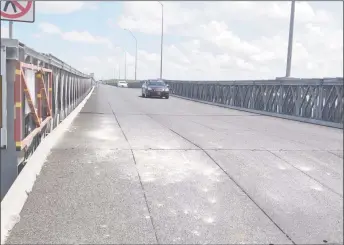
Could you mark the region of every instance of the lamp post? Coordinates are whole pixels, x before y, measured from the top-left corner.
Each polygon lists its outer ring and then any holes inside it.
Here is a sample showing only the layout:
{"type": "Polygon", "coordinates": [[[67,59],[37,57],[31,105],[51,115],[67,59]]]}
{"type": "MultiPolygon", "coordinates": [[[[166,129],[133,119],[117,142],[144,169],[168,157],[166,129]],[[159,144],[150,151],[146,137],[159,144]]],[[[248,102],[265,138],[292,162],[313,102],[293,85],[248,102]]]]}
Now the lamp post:
{"type": "Polygon", "coordinates": [[[122,80],[120,78],[120,65],[119,64],[117,65],[118,71],[118,80],[122,80]]]}
{"type": "Polygon", "coordinates": [[[295,7],[295,0],[292,0],[291,3],[290,23],[289,27],[289,31],[288,48],[287,58],[286,73],[286,77],[290,77],[291,69],[292,53],[293,39],[294,25],[295,7]]]}
{"type": "Polygon", "coordinates": [[[162,63],[163,59],[163,39],[164,31],[163,27],[164,23],[164,16],[163,5],[159,0],[158,2],[160,3],[161,7],[162,20],[160,21],[162,21],[161,24],[161,53],[160,68],[160,79],[162,79],[162,65],[163,61],[162,63]]]}
{"type": "Polygon", "coordinates": [[[124,55],[125,62],[123,63],[125,63],[124,70],[124,80],[127,81],[126,78],[127,63],[126,60],[126,49],[124,55]]]}
{"type": "Polygon", "coordinates": [[[137,40],[133,33],[129,30],[127,29],[123,29],[129,32],[131,34],[135,41],[136,46],[135,55],[135,80],[136,82],[137,70],[137,40]]]}
{"type": "Polygon", "coordinates": [[[9,21],[9,38],[12,39],[13,39],[13,21],[9,21]]]}

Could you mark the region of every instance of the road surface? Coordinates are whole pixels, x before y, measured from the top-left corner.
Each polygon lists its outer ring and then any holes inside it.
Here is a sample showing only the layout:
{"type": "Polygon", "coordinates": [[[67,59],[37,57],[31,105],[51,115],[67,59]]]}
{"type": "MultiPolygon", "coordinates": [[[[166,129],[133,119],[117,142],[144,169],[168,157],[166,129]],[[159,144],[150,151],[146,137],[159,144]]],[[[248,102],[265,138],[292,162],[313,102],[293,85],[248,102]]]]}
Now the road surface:
{"type": "Polygon", "coordinates": [[[343,130],[221,108],[176,98],[164,99],[141,98],[139,89],[121,89],[101,84],[94,92],[64,137],[52,150],[21,213],[21,218],[10,234],[7,243],[24,243],[28,244],[47,243],[69,244],[74,243],[112,244],[117,243],[144,244],[174,244],[189,243],[228,244],[245,243],[268,244],[343,243],[343,130]]]}

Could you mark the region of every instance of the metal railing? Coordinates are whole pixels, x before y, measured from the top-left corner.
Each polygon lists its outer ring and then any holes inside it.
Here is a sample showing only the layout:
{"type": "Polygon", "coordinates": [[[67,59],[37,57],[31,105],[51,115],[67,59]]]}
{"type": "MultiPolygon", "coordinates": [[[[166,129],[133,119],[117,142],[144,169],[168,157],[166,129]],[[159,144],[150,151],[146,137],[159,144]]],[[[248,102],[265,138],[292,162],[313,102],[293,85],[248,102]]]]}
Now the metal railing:
{"type": "Polygon", "coordinates": [[[1,171],[1,199],[3,197],[19,173],[26,160],[35,150],[42,139],[52,130],[81,102],[91,89],[94,84],[93,76],[82,73],[50,54],[46,54],[40,53],[28,47],[17,40],[9,39],[1,39],[1,92],[2,96],[1,107],[1,171]]]}
{"type": "Polygon", "coordinates": [[[287,79],[247,81],[187,81],[165,80],[169,85],[171,95],[230,108],[295,120],[340,128],[343,128],[343,105],[344,101],[343,90],[343,78],[325,78],[323,79],[287,79]]]}

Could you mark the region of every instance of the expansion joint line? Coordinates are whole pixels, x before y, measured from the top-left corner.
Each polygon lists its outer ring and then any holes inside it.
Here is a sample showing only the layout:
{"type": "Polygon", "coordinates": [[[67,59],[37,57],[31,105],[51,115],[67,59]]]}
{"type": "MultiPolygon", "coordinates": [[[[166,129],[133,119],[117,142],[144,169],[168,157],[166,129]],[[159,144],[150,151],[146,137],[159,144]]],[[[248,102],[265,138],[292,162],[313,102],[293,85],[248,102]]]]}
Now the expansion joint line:
{"type": "Polygon", "coordinates": [[[239,183],[224,169],[223,168],[210,154],[200,146],[177,132],[170,128],[153,118],[149,115],[147,115],[147,116],[172,132],[188,142],[198,148],[206,154],[221,170],[243,193],[251,200],[276,227],[295,245],[296,244],[286,232],[271,218],[259,204],[255,201],[239,183]]]}
{"type": "Polygon", "coordinates": [[[133,150],[127,137],[124,132],[118,119],[115,113],[112,108],[110,103],[108,101],[108,103],[118,125],[124,137],[130,148],[131,154],[133,158],[136,169],[141,187],[144,197],[147,209],[148,209],[149,214],[151,223],[154,230],[154,233],[157,244],[160,244],[159,241],[157,234],[157,231],[154,223],[154,219],[153,219],[151,210],[149,206],[147,197],[146,192],[144,186],[142,182],[141,176],[138,169],[136,159],[133,150]]]}

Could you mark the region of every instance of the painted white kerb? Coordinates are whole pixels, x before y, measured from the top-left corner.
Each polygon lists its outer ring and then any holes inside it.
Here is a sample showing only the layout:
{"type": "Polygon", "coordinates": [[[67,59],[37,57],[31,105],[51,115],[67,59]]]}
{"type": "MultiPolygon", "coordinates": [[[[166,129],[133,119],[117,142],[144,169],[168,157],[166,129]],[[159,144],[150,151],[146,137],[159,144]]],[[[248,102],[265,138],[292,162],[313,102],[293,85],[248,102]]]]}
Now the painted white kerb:
{"type": "Polygon", "coordinates": [[[1,202],[1,244],[5,244],[6,239],[14,226],[20,219],[20,213],[27,199],[28,195],[31,191],[36,179],[39,174],[46,159],[50,153],[52,148],[70,126],[72,122],[84,106],[94,90],[94,86],[90,92],[80,104],[50,133],[44,138],[35,151],[29,159],[26,165],[18,176],[1,202]]]}

